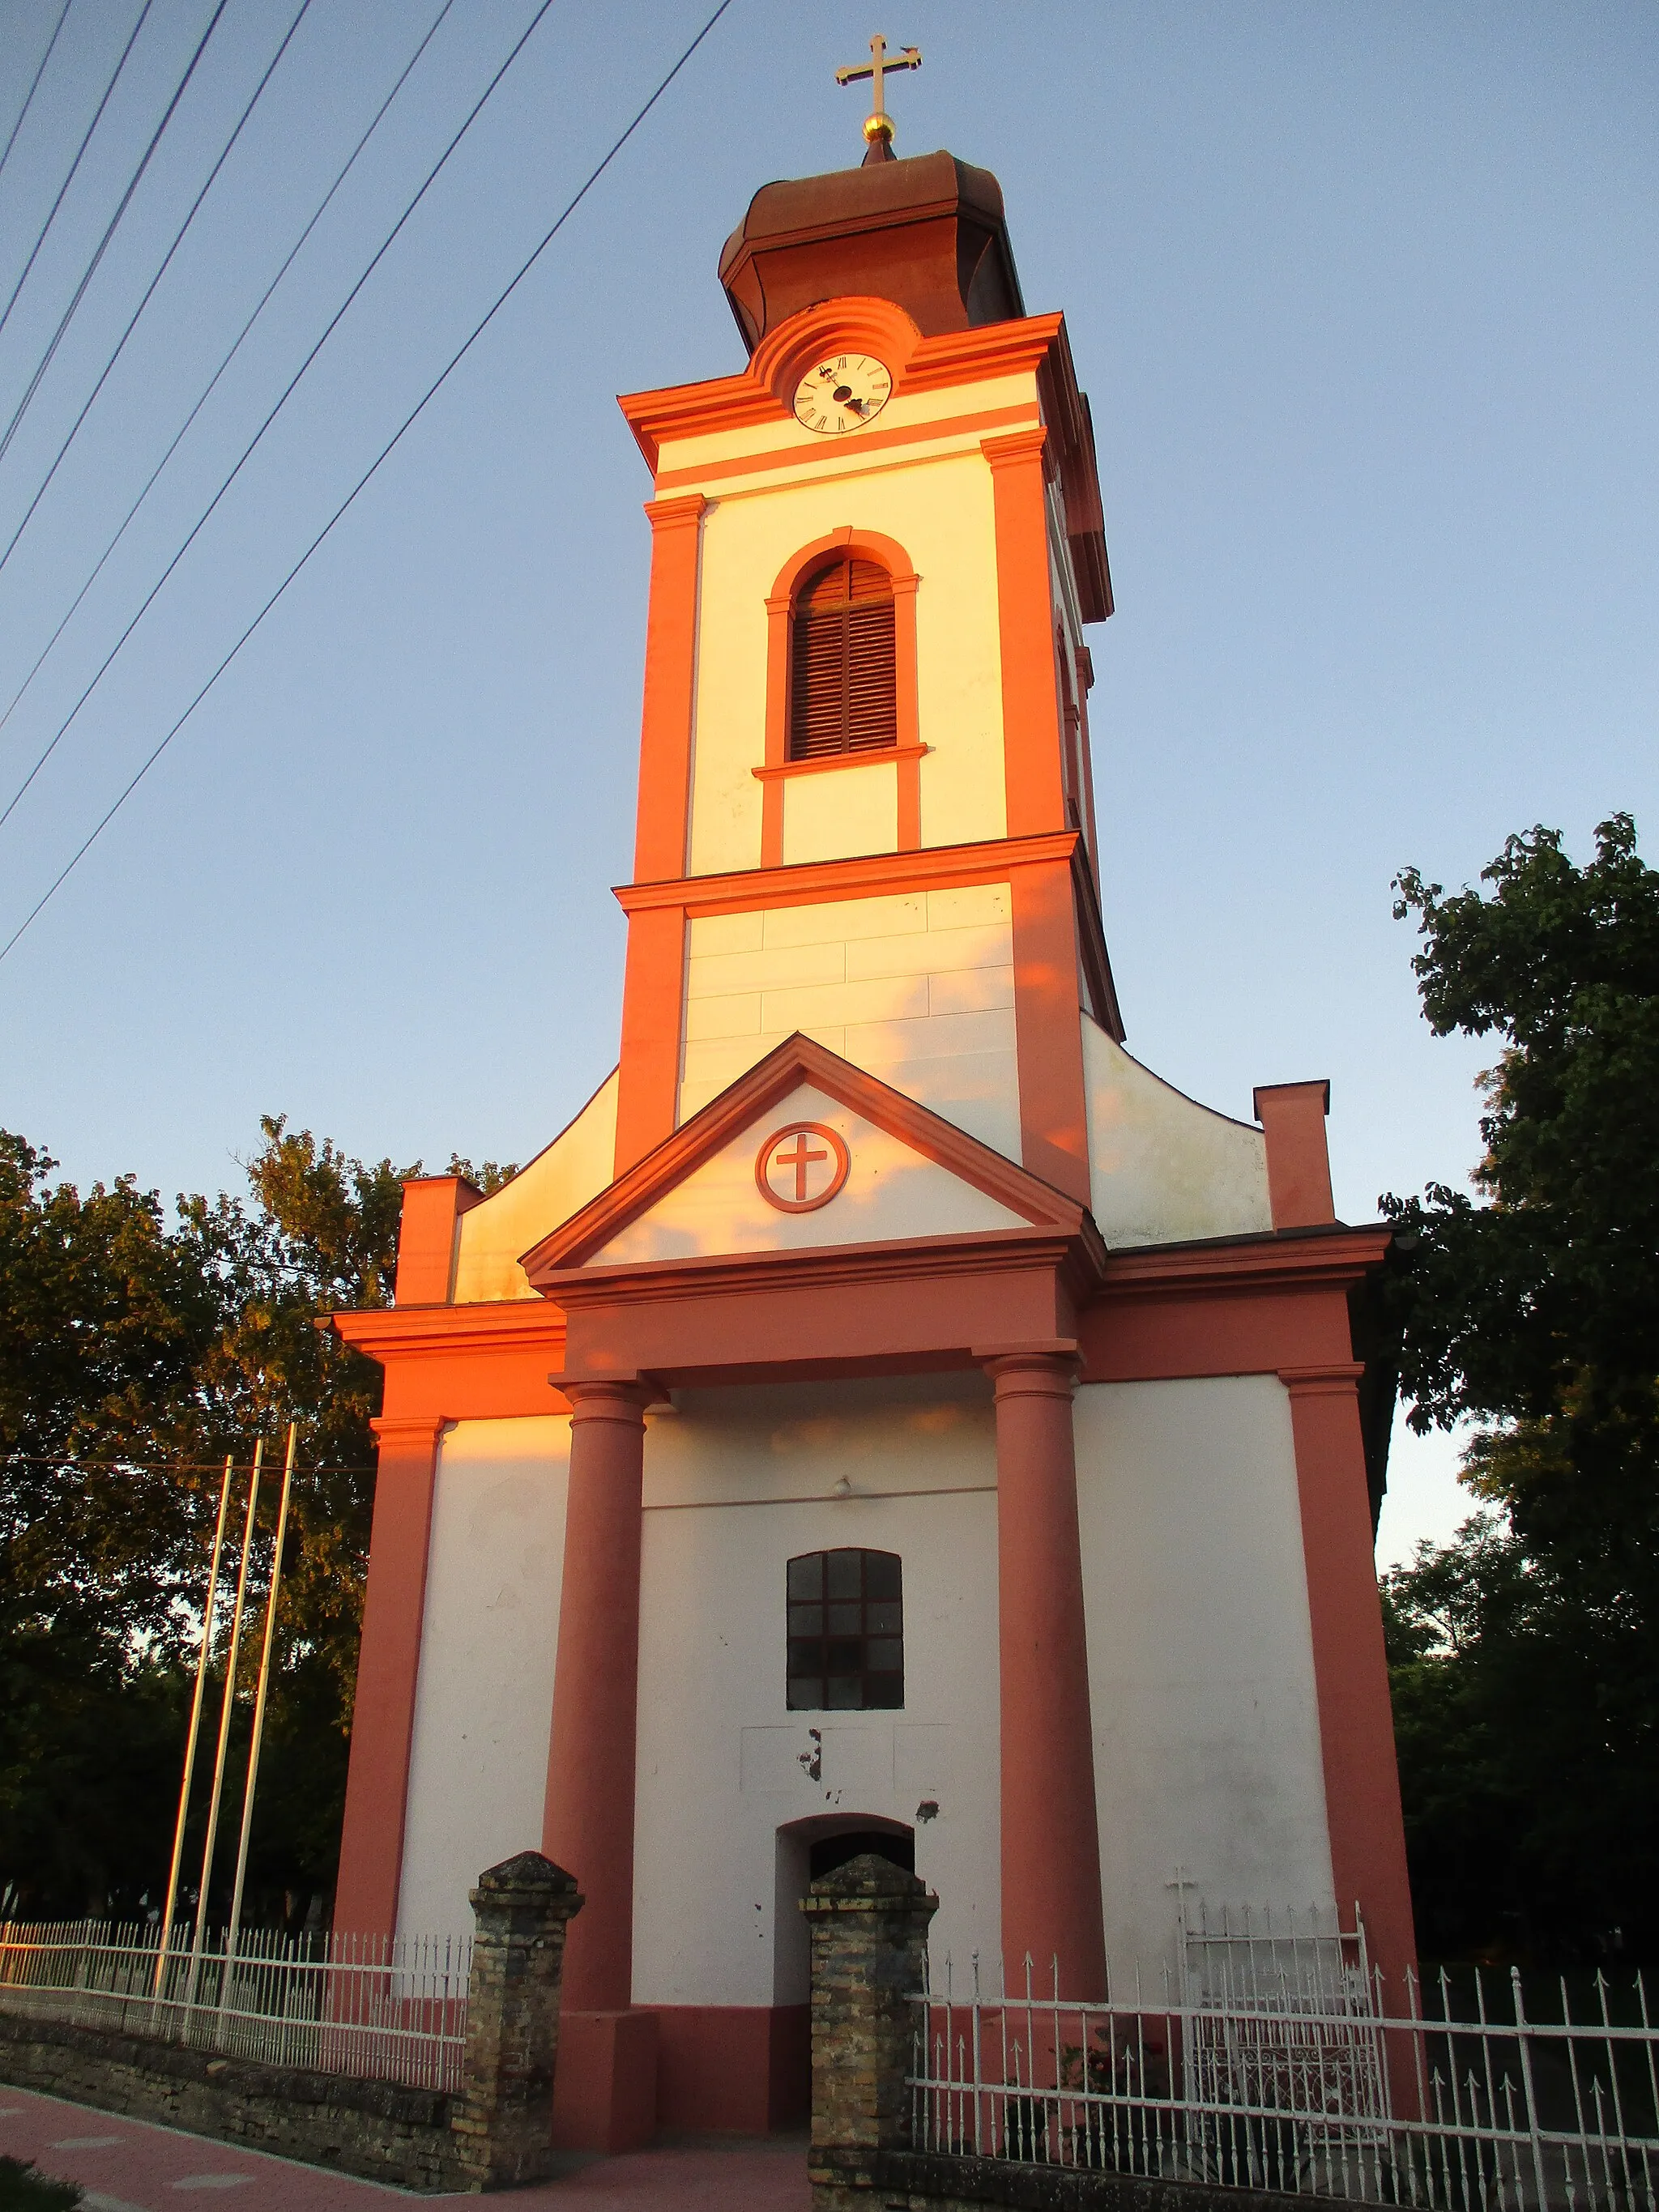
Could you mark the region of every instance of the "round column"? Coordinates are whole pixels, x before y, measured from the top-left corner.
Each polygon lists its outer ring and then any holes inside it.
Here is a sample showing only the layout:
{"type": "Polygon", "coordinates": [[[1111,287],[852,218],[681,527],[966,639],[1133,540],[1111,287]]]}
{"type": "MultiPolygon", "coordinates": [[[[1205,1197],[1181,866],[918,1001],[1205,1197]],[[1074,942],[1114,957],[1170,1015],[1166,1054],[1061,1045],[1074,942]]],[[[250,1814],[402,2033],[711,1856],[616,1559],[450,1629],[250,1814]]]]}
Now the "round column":
{"type": "Polygon", "coordinates": [[[586,1899],[586,1908],[571,1925],[563,1972],[562,2003],[577,2009],[621,2010],[631,2002],[633,1875],[644,1409],[654,1394],[637,1382],[572,1381],[561,1385],[571,1406],[572,1424],[562,1595],[543,1844],[544,1855],[572,1870],[586,1899]]]}
{"type": "Polygon", "coordinates": [[[1001,1761],[1001,1937],[1008,1989],[1022,1990],[1028,1953],[1037,1993],[1048,1994],[1055,1958],[1061,1999],[1087,2001],[1105,1996],[1105,1963],[1092,1735],[1072,1414],[1077,1361],[1072,1353],[1030,1352],[999,1355],[984,1363],[994,1382],[997,1433],[1001,1761]]]}

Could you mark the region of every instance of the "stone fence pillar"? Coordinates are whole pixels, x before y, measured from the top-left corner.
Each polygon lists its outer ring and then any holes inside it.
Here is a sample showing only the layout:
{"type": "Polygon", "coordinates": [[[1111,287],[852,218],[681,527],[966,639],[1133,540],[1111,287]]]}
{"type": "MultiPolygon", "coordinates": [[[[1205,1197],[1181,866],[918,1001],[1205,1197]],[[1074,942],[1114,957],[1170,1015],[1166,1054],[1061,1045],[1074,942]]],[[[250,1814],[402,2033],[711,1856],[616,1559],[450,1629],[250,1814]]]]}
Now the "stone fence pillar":
{"type": "Polygon", "coordinates": [[[867,2212],[878,2152],[906,2148],[909,2141],[910,2100],[905,2080],[911,2068],[917,2012],[910,1999],[924,1987],[927,1928],[939,1901],[918,1878],[879,1856],[864,1854],[812,1884],[800,1907],[808,1920],[811,1957],[811,2129],[809,2167],[816,2212],[867,2212]]]}
{"type": "Polygon", "coordinates": [[[476,1922],[462,2087],[452,2122],[456,2158],[465,2187],[473,2192],[538,2181],[551,2172],[551,2127],[566,1924],[584,1904],[573,1877],[538,1852],[526,1851],[484,1872],[469,1895],[476,1922]]]}

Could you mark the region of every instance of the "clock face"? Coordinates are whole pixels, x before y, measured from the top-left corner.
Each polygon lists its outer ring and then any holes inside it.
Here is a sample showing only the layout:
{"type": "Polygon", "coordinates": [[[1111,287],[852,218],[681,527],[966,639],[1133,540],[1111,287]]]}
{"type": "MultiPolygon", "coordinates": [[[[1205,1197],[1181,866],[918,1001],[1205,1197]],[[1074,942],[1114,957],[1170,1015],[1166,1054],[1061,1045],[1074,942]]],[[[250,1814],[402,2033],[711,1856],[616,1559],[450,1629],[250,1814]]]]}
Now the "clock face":
{"type": "Polygon", "coordinates": [[[826,435],[842,435],[872,420],[881,410],[891,393],[891,374],[878,359],[858,354],[847,353],[828,356],[813,365],[800,380],[794,397],[793,410],[797,420],[810,431],[826,435]]]}

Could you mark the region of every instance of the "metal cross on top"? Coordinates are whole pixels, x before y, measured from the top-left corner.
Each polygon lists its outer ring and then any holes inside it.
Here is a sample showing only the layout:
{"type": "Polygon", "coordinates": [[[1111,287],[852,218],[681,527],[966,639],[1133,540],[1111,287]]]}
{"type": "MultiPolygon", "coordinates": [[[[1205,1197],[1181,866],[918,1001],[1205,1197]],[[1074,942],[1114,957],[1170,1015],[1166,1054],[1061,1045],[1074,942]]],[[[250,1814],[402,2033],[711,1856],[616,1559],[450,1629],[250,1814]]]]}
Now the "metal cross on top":
{"type": "Polygon", "coordinates": [[[884,106],[884,76],[889,72],[919,69],[923,59],[920,48],[906,47],[890,57],[884,34],[878,33],[870,40],[871,61],[867,64],[842,67],[836,71],[837,84],[843,86],[866,79],[872,81],[872,109],[863,125],[863,132],[870,149],[866,161],[891,159],[890,146],[895,127],[884,106]]]}

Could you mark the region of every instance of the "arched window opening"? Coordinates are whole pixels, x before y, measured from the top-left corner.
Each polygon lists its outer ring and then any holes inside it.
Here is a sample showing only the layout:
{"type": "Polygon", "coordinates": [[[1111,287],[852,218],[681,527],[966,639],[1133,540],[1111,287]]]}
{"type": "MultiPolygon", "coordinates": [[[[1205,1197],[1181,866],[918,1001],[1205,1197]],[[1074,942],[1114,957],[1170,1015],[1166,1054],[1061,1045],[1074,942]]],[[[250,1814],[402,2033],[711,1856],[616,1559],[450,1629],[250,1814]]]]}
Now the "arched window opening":
{"type": "Polygon", "coordinates": [[[799,762],[893,748],[897,742],[895,606],[891,579],[878,562],[843,553],[813,572],[797,590],[793,615],[788,758],[799,762]]]}
{"type": "Polygon", "coordinates": [[[895,1710],[903,1705],[903,1666],[902,1561],[896,1554],[847,1547],[815,1553],[792,1559],[787,1565],[787,1707],[793,1711],[895,1710]]]}

